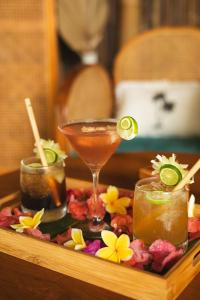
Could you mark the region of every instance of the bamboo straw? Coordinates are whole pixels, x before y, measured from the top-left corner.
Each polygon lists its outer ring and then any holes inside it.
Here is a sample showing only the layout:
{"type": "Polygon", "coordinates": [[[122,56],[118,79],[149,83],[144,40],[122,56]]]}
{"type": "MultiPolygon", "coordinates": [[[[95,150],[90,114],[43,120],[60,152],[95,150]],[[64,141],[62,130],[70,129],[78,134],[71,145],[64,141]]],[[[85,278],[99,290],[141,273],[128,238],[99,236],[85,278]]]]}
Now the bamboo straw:
{"type": "MultiPolygon", "coordinates": [[[[29,98],[25,98],[25,103],[28,114],[32,129],[36,144],[42,164],[43,167],[47,167],[48,165],[43,149],[40,142],[40,137],[37,125],[34,114],[33,109],[31,104],[31,100],[29,98]]],[[[54,178],[50,177],[52,176],[47,176],[48,184],[51,191],[52,198],[54,202],[57,207],[61,205],[61,201],[60,200],[59,195],[54,178]]]]}
{"type": "Polygon", "coordinates": [[[25,102],[27,111],[29,118],[33,133],[35,139],[36,145],[38,149],[40,158],[43,166],[46,167],[48,166],[47,162],[42,146],[41,146],[39,133],[35,118],[31,103],[31,100],[29,98],[25,98],[25,102]]]}
{"type": "Polygon", "coordinates": [[[200,168],[200,159],[197,160],[199,161],[197,161],[186,175],[174,189],[174,191],[176,191],[183,188],[185,185],[189,183],[189,181],[195,174],[200,168]]]}

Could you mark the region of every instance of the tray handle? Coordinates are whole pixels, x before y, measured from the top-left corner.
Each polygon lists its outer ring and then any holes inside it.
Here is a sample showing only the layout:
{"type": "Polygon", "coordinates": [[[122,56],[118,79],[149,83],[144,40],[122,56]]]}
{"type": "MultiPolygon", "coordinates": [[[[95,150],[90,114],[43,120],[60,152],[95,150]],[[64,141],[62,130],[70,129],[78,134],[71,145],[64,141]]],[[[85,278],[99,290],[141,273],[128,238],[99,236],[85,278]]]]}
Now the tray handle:
{"type": "Polygon", "coordinates": [[[197,253],[195,253],[195,255],[193,256],[192,265],[195,266],[200,262],[200,251],[199,249],[197,253]]]}

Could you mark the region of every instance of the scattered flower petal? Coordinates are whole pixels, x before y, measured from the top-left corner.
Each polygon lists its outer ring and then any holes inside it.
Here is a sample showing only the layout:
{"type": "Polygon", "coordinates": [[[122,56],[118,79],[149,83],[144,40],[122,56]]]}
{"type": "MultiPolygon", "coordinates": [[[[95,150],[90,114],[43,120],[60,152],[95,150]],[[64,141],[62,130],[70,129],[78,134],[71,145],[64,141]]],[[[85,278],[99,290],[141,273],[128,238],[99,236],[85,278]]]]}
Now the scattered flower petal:
{"type": "Polygon", "coordinates": [[[132,236],[133,230],[133,221],[131,216],[129,215],[125,215],[117,214],[112,218],[111,223],[111,225],[114,229],[114,233],[118,235],[117,236],[121,235],[122,233],[129,234],[127,235],[132,236]]]}
{"type": "Polygon", "coordinates": [[[128,197],[123,197],[119,198],[119,192],[117,188],[113,186],[109,186],[106,193],[104,193],[100,194],[100,197],[103,201],[106,208],[106,211],[110,213],[110,214],[117,213],[122,214],[126,214],[126,208],[130,205],[131,199],[128,197]]]}
{"type": "Polygon", "coordinates": [[[43,234],[39,229],[35,228],[28,228],[24,229],[24,231],[25,233],[33,236],[40,239],[50,241],[50,234],[46,233],[47,234],[43,234]]]}
{"type": "Polygon", "coordinates": [[[188,219],[188,228],[189,238],[190,242],[192,240],[196,240],[194,239],[200,238],[200,219],[196,217],[192,217],[188,219]]]}
{"type": "Polygon", "coordinates": [[[34,229],[38,227],[41,222],[42,217],[44,213],[44,209],[43,209],[39,211],[32,217],[26,216],[20,216],[19,218],[19,222],[21,223],[12,225],[10,226],[18,232],[22,233],[25,230],[23,229],[29,228],[34,229]]]}
{"type": "Polygon", "coordinates": [[[68,205],[68,211],[72,216],[74,218],[78,220],[85,220],[87,216],[88,212],[87,202],[86,201],[82,201],[76,200],[74,195],[72,194],[70,197],[70,199],[68,205]]]}
{"type": "Polygon", "coordinates": [[[71,237],[72,239],[64,243],[64,246],[71,248],[73,248],[75,250],[80,250],[86,248],[86,244],[83,237],[82,231],[81,229],[73,228],[72,227],[71,233],[71,237]]]}
{"type": "Polygon", "coordinates": [[[153,244],[149,247],[149,251],[152,256],[152,266],[151,264],[152,270],[153,270],[159,273],[166,269],[170,267],[176,262],[180,259],[179,258],[183,255],[183,251],[182,249],[178,249],[177,251],[176,247],[169,242],[164,240],[160,240],[160,239],[152,243],[153,244]]]}
{"type": "Polygon", "coordinates": [[[54,238],[53,242],[54,241],[60,245],[62,245],[66,242],[71,239],[71,228],[69,229],[63,233],[61,234],[59,234],[54,238]]]}
{"type": "Polygon", "coordinates": [[[133,254],[133,249],[129,248],[130,242],[129,236],[124,234],[122,234],[119,238],[112,232],[105,230],[104,229],[101,233],[102,238],[104,242],[107,246],[100,249],[96,252],[96,256],[105,259],[118,263],[120,263],[120,261],[125,261],[130,260],[133,254]]]}
{"type": "Polygon", "coordinates": [[[87,243],[87,247],[83,250],[83,252],[93,255],[95,255],[98,250],[100,249],[101,245],[101,241],[99,240],[95,240],[87,243]]]}

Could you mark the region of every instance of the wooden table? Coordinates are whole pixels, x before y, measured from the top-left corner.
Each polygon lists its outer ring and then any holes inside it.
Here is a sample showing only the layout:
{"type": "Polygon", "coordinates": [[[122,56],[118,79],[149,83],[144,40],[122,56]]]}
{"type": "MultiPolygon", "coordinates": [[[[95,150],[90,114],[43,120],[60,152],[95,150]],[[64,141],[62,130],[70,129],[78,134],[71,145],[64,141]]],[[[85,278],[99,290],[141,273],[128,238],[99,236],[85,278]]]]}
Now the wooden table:
{"type": "MultiPolygon", "coordinates": [[[[0,263],[1,267],[0,278],[0,290],[1,295],[0,299],[12,300],[23,299],[27,298],[37,300],[88,300],[92,299],[99,300],[107,300],[111,299],[118,300],[129,300],[117,294],[114,294],[105,290],[59,274],[26,262],[22,260],[21,262],[16,258],[0,253],[0,263]]],[[[138,178],[138,171],[140,167],[148,166],[151,159],[155,157],[155,153],[131,153],[127,154],[118,154],[114,155],[103,169],[101,173],[101,182],[126,188],[133,189],[134,185],[138,178]]],[[[91,180],[91,175],[86,166],[81,162],[79,158],[69,158],[66,164],[66,168],[67,176],[82,179],[91,180]]],[[[15,191],[19,188],[19,173],[16,169],[12,174],[4,174],[3,179],[0,178],[0,197],[15,191]]],[[[200,274],[195,278],[177,299],[179,300],[195,300],[200,299],[200,274]]],[[[177,154],[178,160],[182,163],[187,163],[191,166],[195,163],[199,155],[187,154],[177,154]]],[[[200,174],[195,175],[195,182],[192,186],[192,192],[200,198],[200,174]]]]}

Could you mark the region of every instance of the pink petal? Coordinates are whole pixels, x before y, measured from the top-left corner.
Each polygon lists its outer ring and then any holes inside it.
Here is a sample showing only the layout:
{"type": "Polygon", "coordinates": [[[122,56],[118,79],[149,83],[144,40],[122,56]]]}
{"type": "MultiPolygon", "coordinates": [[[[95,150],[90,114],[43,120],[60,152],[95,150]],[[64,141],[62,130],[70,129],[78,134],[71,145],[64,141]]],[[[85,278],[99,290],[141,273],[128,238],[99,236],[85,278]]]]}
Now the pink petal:
{"type": "Polygon", "coordinates": [[[154,261],[152,264],[152,269],[155,271],[159,273],[163,271],[163,269],[168,269],[174,265],[182,256],[184,252],[183,249],[178,249],[180,250],[176,250],[170,253],[161,261],[154,261]]]}
{"type": "Polygon", "coordinates": [[[0,227],[9,228],[11,224],[12,225],[20,223],[19,222],[18,218],[15,216],[9,216],[5,217],[0,217],[0,227]]]}
{"type": "Polygon", "coordinates": [[[87,202],[85,201],[80,201],[75,199],[74,195],[71,195],[69,201],[68,206],[68,210],[72,217],[78,220],[85,220],[87,216],[88,212],[87,202]]]}
{"type": "Polygon", "coordinates": [[[196,217],[192,217],[188,219],[188,232],[193,233],[200,232],[200,219],[196,217]]]}
{"type": "Polygon", "coordinates": [[[82,251],[89,254],[95,255],[95,254],[101,247],[101,241],[99,240],[93,240],[95,241],[91,241],[87,243],[87,247],[82,251]]]}
{"type": "Polygon", "coordinates": [[[43,234],[39,229],[35,228],[36,229],[28,228],[23,231],[29,235],[31,235],[40,239],[50,241],[50,234],[43,234]]]}
{"type": "Polygon", "coordinates": [[[146,265],[150,263],[152,259],[152,255],[148,252],[148,250],[145,245],[143,241],[138,239],[135,239],[130,245],[134,252],[133,257],[136,262],[136,263],[146,265]]]}
{"type": "Polygon", "coordinates": [[[67,241],[71,239],[71,228],[69,229],[65,232],[63,234],[59,234],[55,237],[53,241],[54,241],[60,245],[62,245],[67,241]]]}
{"type": "Polygon", "coordinates": [[[3,208],[0,212],[0,218],[3,217],[7,217],[12,216],[12,208],[10,207],[7,207],[3,208]]]}

